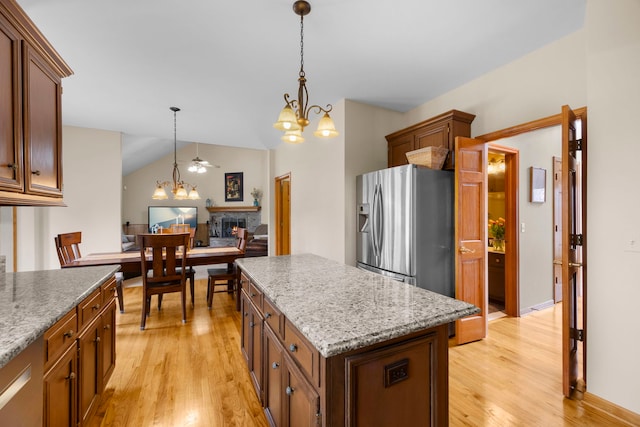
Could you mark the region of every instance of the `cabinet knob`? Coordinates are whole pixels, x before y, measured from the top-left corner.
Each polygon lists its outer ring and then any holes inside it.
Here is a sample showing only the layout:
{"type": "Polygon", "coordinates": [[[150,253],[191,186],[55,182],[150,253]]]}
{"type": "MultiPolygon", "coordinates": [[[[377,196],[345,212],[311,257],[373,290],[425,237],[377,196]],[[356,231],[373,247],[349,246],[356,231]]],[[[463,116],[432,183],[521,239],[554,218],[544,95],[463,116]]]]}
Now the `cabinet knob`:
{"type": "Polygon", "coordinates": [[[99,303],[91,307],[93,309],[91,310],[96,310],[100,309],[100,305],[99,303]]]}
{"type": "Polygon", "coordinates": [[[74,331],[72,330],[70,330],[68,331],[63,334],[65,338],[66,337],[69,338],[73,336],[74,335],[74,331]]]}
{"type": "Polygon", "coordinates": [[[16,164],[7,164],[7,167],[14,170],[18,170],[16,169],[18,168],[16,164]]]}
{"type": "Polygon", "coordinates": [[[102,340],[101,339],[100,337],[96,337],[96,339],[94,340],[97,344],[98,343],[102,340]]]}
{"type": "Polygon", "coordinates": [[[267,319],[271,317],[272,316],[271,313],[267,312],[265,314],[265,318],[267,319]]]}
{"type": "Polygon", "coordinates": [[[33,173],[31,174],[35,175],[40,176],[41,172],[39,170],[35,170],[31,172],[33,173]]]}
{"type": "Polygon", "coordinates": [[[106,330],[108,330],[112,327],[111,326],[110,324],[106,324],[103,328],[106,330]]]}
{"type": "Polygon", "coordinates": [[[297,350],[297,345],[295,344],[290,344],[289,349],[292,352],[296,352],[297,350]]]}
{"type": "Polygon", "coordinates": [[[272,369],[276,369],[280,366],[277,362],[273,362],[272,365],[272,369]]]}
{"type": "Polygon", "coordinates": [[[286,394],[289,396],[291,396],[294,392],[295,391],[292,387],[288,386],[287,386],[285,390],[286,394]]]}
{"type": "Polygon", "coordinates": [[[252,298],[256,296],[256,294],[254,293],[250,293],[250,297],[252,298]]]}
{"type": "Polygon", "coordinates": [[[254,322],[250,322],[249,325],[252,329],[255,325],[255,323],[254,322]]]}
{"type": "Polygon", "coordinates": [[[66,377],[64,378],[67,380],[74,380],[76,376],[74,372],[72,372],[66,377]]]}

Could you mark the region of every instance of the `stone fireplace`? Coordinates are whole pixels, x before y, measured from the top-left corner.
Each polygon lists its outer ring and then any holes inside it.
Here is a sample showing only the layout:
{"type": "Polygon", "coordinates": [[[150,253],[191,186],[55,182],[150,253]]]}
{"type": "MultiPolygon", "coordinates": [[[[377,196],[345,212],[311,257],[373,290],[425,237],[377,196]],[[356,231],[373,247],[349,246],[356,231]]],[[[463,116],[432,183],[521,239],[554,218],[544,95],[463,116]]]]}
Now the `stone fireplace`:
{"type": "Polygon", "coordinates": [[[210,246],[216,247],[223,246],[233,246],[235,243],[235,236],[233,232],[234,227],[246,228],[251,234],[261,222],[261,216],[260,207],[246,206],[248,207],[232,207],[222,206],[220,207],[211,207],[207,208],[209,212],[210,232],[210,246]]]}

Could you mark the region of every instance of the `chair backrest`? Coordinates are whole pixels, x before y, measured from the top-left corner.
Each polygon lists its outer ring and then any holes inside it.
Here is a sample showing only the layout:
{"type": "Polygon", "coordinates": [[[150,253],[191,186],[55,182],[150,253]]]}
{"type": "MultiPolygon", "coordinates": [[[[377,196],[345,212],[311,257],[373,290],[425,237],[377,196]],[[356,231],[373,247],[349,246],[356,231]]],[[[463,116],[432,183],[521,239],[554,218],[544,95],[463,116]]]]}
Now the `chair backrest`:
{"type": "Polygon", "coordinates": [[[53,238],[54,240],[61,267],[81,257],[81,254],[79,245],[81,242],[81,232],[74,232],[70,233],[59,234],[53,238]]]}
{"type": "Polygon", "coordinates": [[[167,234],[139,234],[141,255],[141,268],[144,284],[153,283],[185,280],[186,256],[183,256],[185,250],[189,244],[189,233],[171,233],[167,234]],[[150,255],[150,259],[147,259],[147,255],[150,255]]]}
{"type": "Polygon", "coordinates": [[[245,252],[248,236],[248,232],[247,229],[243,228],[238,228],[237,231],[236,235],[237,239],[237,243],[236,247],[243,253],[245,252]]]}
{"type": "Polygon", "coordinates": [[[170,224],[169,230],[170,229],[172,233],[180,233],[189,232],[190,230],[190,225],[188,224],[170,224]]]}

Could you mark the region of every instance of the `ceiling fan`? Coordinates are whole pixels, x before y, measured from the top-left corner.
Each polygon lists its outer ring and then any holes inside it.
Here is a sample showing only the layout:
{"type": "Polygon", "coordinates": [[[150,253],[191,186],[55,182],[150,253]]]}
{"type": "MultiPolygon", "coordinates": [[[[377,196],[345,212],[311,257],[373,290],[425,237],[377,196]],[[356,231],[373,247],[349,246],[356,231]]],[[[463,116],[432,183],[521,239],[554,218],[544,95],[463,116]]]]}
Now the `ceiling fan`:
{"type": "MultiPolygon", "coordinates": [[[[198,173],[205,173],[207,168],[214,167],[208,161],[204,160],[199,157],[198,148],[200,144],[196,143],[196,157],[192,159],[190,164],[187,169],[189,172],[198,173]]],[[[215,167],[220,167],[216,165],[215,167]]]]}

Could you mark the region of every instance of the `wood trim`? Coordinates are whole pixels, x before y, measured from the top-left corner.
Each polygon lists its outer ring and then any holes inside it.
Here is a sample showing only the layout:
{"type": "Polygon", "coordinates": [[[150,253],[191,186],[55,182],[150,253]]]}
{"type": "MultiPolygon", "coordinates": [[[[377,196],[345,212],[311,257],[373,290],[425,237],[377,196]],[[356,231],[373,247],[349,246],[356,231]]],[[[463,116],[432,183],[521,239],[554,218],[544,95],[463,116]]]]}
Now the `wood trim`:
{"type": "Polygon", "coordinates": [[[45,196],[5,191],[0,191],[0,206],[55,206],[66,207],[61,195],[59,196],[45,196]]]}
{"type": "Polygon", "coordinates": [[[47,60],[59,75],[61,77],[67,77],[75,73],[53,47],[21,7],[14,1],[2,1],[0,4],[0,10],[20,32],[22,37],[47,60]]]}
{"type": "Polygon", "coordinates": [[[395,138],[400,135],[413,132],[421,128],[426,125],[438,122],[439,121],[447,119],[454,119],[454,120],[470,124],[475,118],[475,115],[457,110],[452,110],[430,118],[426,120],[402,129],[385,136],[387,140],[395,138]]]}
{"type": "MultiPolygon", "coordinates": [[[[560,125],[561,123],[561,114],[554,115],[532,121],[497,131],[474,137],[474,138],[488,142],[510,137],[540,129],[560,125]]],[[[586,117],[587,107],[582,107],[574,110],[576,117],[580,119],[586,117]]]]}
{"type": "Polygon", "coordinates": [[[631,426],[635,426],[640,425],[640,414],[635,413],[625,408],[621,407],[598,396],[588,392],[585,392],[583,396],[583,403],[588,406],[601,411],[623,422],[627,423],[631,426]]]}
{"type": "Polygon", "coordinates": [[[261,210],[261,206],[217,206],[213,207],[209,207],[205,208],[211,213],[222,212],[257,212],[261,210]]]}

